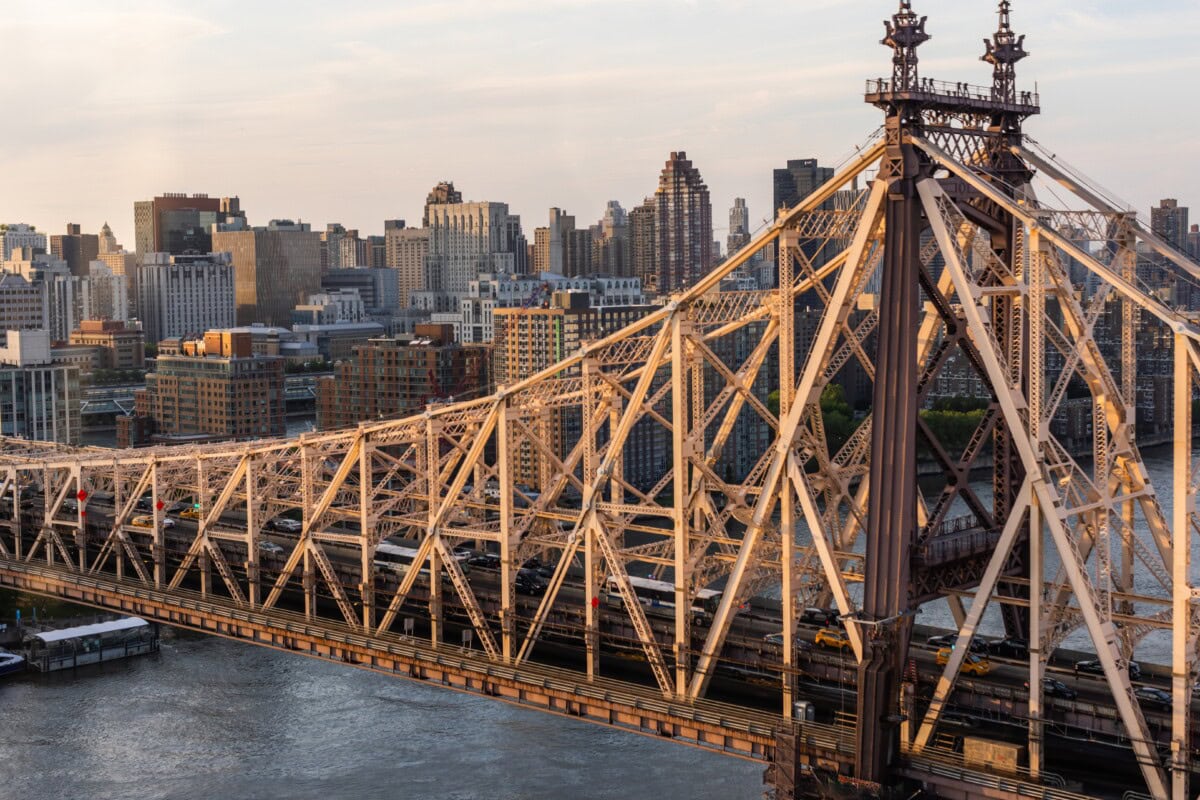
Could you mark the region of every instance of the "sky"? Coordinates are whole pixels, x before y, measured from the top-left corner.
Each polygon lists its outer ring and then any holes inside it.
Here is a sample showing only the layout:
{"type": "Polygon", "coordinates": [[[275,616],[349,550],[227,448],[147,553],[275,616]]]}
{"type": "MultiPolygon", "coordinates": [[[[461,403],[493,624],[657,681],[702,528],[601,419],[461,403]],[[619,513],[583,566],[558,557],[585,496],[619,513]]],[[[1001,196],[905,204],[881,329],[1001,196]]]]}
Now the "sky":
{"type": "MultiPolygon", "coordinates": [[[[723,240],[733,197],[746,197],[755,225],[771,215],[771,170],[797,157],[838,165],[882,123],[879,111],[862,103],[864,79],[890,74],[890,52],[878,43],[896,0],[462,0],[178,2],[174,0],[7,0],[0,24],[9,95],[2,135],[5,179],[0,190],[0,222],[28,222],[54,234],[73,221],[92,233],[108,220],[120,242],[133,249],[133,203],[167,191],[239,196],[252,224],[285,217],[381,234],[384,219],[420,220],[425,195],[438,180],[452,180],[467,200],[508,202],[530,237],[554,205],[574,214],[580,227],[598,220],[611,198],[630,208],[652,193],[669,153],[684,149],[711,188],[715,237],[723,240]]],[[[1142,212],[1163,196],[1200,206],[1200,105],[1189,100],[1188,78],[1200,64],[1193,37],[1200,24],[1198,0],[1015,0],[1013,16],[1032,56],[1018,66],[1021,86],[1040,89],[1043,115],[1025,126],[1031,136],[1142,212]]],[[[923,77],[990,84],[990,67],[978,60],[996,24],[994,0],[913,0],[934,38],[920,49],[923,77]]]]}

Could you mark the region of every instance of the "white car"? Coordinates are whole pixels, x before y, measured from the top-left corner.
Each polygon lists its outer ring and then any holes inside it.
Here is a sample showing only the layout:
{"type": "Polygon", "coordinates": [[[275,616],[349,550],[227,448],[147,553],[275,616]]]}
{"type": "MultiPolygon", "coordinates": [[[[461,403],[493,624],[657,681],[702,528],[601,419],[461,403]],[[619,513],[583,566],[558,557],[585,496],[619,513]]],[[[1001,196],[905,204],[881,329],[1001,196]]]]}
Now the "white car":
{"type": "Polygon", "coordinates": [[[301,522],[287,518],[277,518],[271,521],[270,526],[275,530],[287,533],[300,533],[303,529],[303,525],[301,522]]]}

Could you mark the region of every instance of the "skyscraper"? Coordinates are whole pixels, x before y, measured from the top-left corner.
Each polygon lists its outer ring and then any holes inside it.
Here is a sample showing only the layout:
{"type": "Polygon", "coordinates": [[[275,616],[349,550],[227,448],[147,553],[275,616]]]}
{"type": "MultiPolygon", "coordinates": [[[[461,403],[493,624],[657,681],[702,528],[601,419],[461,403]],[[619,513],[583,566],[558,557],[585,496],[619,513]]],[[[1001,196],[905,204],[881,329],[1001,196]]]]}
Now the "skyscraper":
{"type": "Polygon", "coordinates": [[[235,300],[234,273],[228,253],[202,255],[188,255],[150,254],[138,270],[138,304],[147,341],[155,344],[162,339],[181,336],[214,328],[232,327],[235,321],[235,300]]]}
{"type": "Polygon", "coordinates": [[[385,221],[386,266],[397,271],[399,302],[401,308],[409,308],[411,295],[426,288],[425,264],[429,249],[430,231],[426,228],[406,228],[403,220],[385,221]]]}
{"type": "Polygon", "coordinates": [[[655,207],[653,199],[646,199],[643,203],[633,209],[628,216],[629,225],[631,268],[633,276],[639,278],[644,289],[648,291],[657,291],[657,274],[655,245],[656,241],[655,230],[655,207]]]}
{"type": "Polygon", "coordinates": [[[0,260],[7,260],[11,258],[14,248],[27,248],[47,253],[47,240],[45,234],[38,232],[34,226],[22,223],[14,224],[0,224],[0,260]]]}
{"type": "Polygon", "coordinates": [[[87,276],[90,262],[97,259],[99,252],[99,237],[95,234],[83,234],[78,224],[68,223],[66,235],[54,235],[50,237],[50,253],[55,256],[65,261],[72,275],[77,276],[87,276]]]}
{"type": "Polygon", "coordinates": [[[120,247],[108,223],[105,220],[98,237],[98,254],[102,255],[119,251],[120,247]]]}
{"type": "Polygon", "coordinates": [[[569,277],[585,276],[590,274],[592,266],[592,233],[590,229],[580,230],[576,228],[575,217],[553,206],[549,211],[549,223],[547,227],[535,229],[534,272],[546,271],[569,277]]]}
{"type": "Polygon", "coordinates": [[[605,214],[593,231],[592,272],[597,275],[604,275],[616,277],[630,277],[634,275],[631,249],[631,239],[628,215],[617,200],[607,202],[605,214]]]}
{"type": "Polygon", "coordinates": [[[726,245],[728,253],[731,256],[750,242],[749,222],[749,213],[745,198],[735,198],[729,213],[729,226],[726,245]]]}
{"type": "Polygon", "coordinates": [[[712,213],[708,189],[699,172],[687,158],[685,152],[679,151],[671,154],[660,176],[659,186],[654,196],[655,210],[655,256],[657,276],[656,286],[660,293],[672,292],[690,285],[711,269],[713,262],[712,213]]]}
{"type": "Polygon", "coordinates": [[[429,236],[429,248],[426,260],[426,289],[447,294],[462,294],[468,291],[470,282],[480,273],[501,274],[518,274],[518,268],[525,264],[526,243],[520,232],[519,218],[510,214],[507,203],[485,202],[432,204],[426,207],[429,236]]]}
{"type": "Polygon", "coordinates": [[[216,233],[212,234],[213,252],[230,252],[234,269],[238,326],[259,322],[274,325],[290,325],[292,308],[320,289],[321,274],[320,261],[321,233],[312,231],[310,225],[289,220],[271,220],[265,228],[225,230],[225,225],[219,225],[216,233]]]}
{"type": "Polygon", "coordinates": [[[79,367],[54,363],[50,346],[50,335],[44,329],[8,332],[5,346],[0,349],[0,410],[0,436],[16,437],[78,445],[81,435],[80,414],[79,367]]]}
{"type": "Polygon", "coordinates": [[[245,221],[245,215],[241,212],[239,197],[211,198],[206,194],[167,193],[152,200],[135,202],[135,252],[139,263],[146,253],[164,252],[176,255],[186,253],[209,253],[212,249],[211,233],[213,224],[222,223],[228,224],[237,219],[245,221]]]}
{"type": "Polygon", "coordinates": [[[1181,252],[1186,253],[1188,247],[1189,211],[1188,207],[1181,207],[1175,198],[1162,199],[1159,205],[1151,208],[1151,225],[1153,232],[1165,240],[1181,252]]]}
{"type": "Polygon", "coordinates": [[[774,198],[773,213],[777,214],[781,208],[791,208],[833,177],[835,170],[832,168],[819,166],[817,159],[800,159],[798,160],[789,160],[785,168],[774,170],[773,176],[774,198]]]}
{"type": "Polygon", "coordinates": [[[462,203],[462,194],[455,189],[453,182],[439,182],[427,196],[423,218],[422,226],[427,228],[430,224],[429,209],[430,205],[446,205],[462,203]]]}

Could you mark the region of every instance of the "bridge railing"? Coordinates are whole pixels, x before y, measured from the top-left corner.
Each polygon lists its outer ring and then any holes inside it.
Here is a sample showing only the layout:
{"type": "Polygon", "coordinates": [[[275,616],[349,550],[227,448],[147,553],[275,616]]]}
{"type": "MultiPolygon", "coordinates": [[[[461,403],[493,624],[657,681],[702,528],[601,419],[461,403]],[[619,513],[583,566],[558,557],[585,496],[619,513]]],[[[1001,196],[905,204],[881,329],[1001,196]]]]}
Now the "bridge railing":
{"type": "Polygon", "coordinates": [[[978,86],[965,83],[942,81],[929,78],[920,79],[917,90],[895,88],[892,80],[884,78],[866,80],[866,92],[868,96],[892,94],[899,91],[916,99],[931,99],[937,97],[946,97],[982,103],[1003,103],[1031,107],[1040,107],[1040,97],[1037,92],[1023,91],[1016,92],[1014,97],[1005,97],[993,87],[978,86]]]}

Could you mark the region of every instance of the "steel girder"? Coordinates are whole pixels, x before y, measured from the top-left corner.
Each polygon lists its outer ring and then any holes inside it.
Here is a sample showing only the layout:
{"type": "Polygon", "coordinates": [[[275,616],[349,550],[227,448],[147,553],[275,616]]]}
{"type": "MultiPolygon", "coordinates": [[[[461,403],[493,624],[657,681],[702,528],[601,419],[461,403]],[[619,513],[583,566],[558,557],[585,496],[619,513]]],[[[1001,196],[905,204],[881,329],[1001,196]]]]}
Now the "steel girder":
{"type": "MultiPolygon", "coordinates": [[[[878,620],[862,619],[858,583],[879,553],[860,545],[876,480],[878,414],[868,414],[838,447],[831,446],[821,396],[849,365],[875,380],[880,309],[870,305],[887,235],[883,182],[832,199],[885,154],[878,141],[830,182],[717,270],[650,316],[487,398],[431,408],[418,416],[292,439],[118,452],[0,439],[0,495],[11,509],[0,530],[0,558],[43,561],[78,573],[109,572],[162,590],[187,585],[261,611],[294,601],[313,617],[330,614],[365,632],[391,630],[415,596],[424,595],[433,643],[443,640],[447,615],[470,627],[487,656],[508,664],[527,660],[545,632],[581,642],[590,676],[600,670],[601,618],[622,617],[664,696],[699,699],[726,656],[726,638],[748,595],[765,586],[781,586],[785,646],[779,667],[786,715],[790,714],[798,608],[827,598],[845,619],[855,658],[863,659],[878,620]],[[720,293],[718,283],[769,243],[779,248],[780,286],[775,291],[720,293]],[[501,557],[498,596],[483,603],[453,555],[457,545],[493,547],[501,557]],[[655,628],[628,576],[647,569],[675,584],[675,610],[668,626],[655,628]],[[532,616],[521,616],[515,594],[517,570],[534,554],[557,563],[549,588],[532,616]],[[745,425],[763,432],[769,442],[743,475],[720,474],[745,425]],[[637,485],[626,462],[641,436],[661,443],[663,457],[652,482],[637,485]],[[416,562],[400,576],[379,565],[375,549],[390,536],[415,542],[416,562]],[[268,521],[286,513],[302,523],[280,558],[262,556],[268,521]],[[721,586],[722,598],[704,632],[690,613],[700,589],[721,586]],[[160,527],[168,505],[198,506],[185,535],[160,527]],[[822,305],[818,319],[800,319],[795,300],[803,295],[822,305]],[[140,498],[149,495],[153,526],[133,525],[140,498]],[[87,520],[100,516],[96,492],[112,494],[101,531],[87,520]],[[579,627],[563,629],[559,612],[577,602],[579,627]],[[764,401],[763,385],[780,390],[777,410],[764,401]],[[608,587],[622,600],[619,610],[600,602],[608,587]]],[[[919,543],[935,547],[946,537],[954,506],[964,502],[990,530],[989,551],[939,565],[947,580],[929,584],[953,602],[964,641],[974,635],[987,603],[1022,604],[1030,614],[1030,753],[1034,774],[1042,767],[1040,678],[1045,660],[1070,632],[1083,628],[1093,640],[1153,796],[1182,796],[1190,754],[1188,697],[1196,674],[1197,600],[1186,569],[1199,525],[1192,504],[1197,475],[1187,437],[1176,437],[1175,499],[1170,521],[1159,508],[1135,443],[1128,369],[1116,381],[1094,343],[1100,300],[1076,296],[1062,265],[1069,256],[1097,275],[1101,292],[1165,323],[1176,338],[1176,426],[1186,431],[1200,354],[1192,321],[1136,287],[1122,258],[1139,238],[1155,244],[1125,213],[1095,205],[1084,213],[1047,209],[997,190],[976,164],[914,137],[911,144],[952,175],[954,195],[930,178],[920,182],[917,201],[934,234],[916,249],[921,286],[912,382],[921,397],[956,353],[990,386],[992,403],[963,454],[950,452],[925,428],[919,433],[949,477],[937,493],[914,496],[919,543]],[[1131,693],[1126,665],[1142,635],[1167,626],[1172,630],[1175,707],[1169,780],[1131,693]],[[961,481],[997,427],[1008,436],[1025,473],[1011,506],[999,514],[961,481]],[[1072,377],[1092,394],[1095,431],[1090,463],[1069,456],[1049,428],[1072,377]],[[977,209],[957,205],[968,194],[1015,219],[1022,250],[1015,269],[994,251],[977,209]],[[1066,375],[1048,375],[1042,346],[1017,349],[997,332],[997,300],[1062,357],[1066,375]],[[1065,227],[1120,239],[1117,257],[1101,261],[1065,227]],[[1063,565],[1058,575],[1045,575],[1045,546],[1057,549],[1063,565]],[[1133,574],[1151,577],[1152,591],[1133,594],[1133,574]],[[1020,550],[1029,578],[1013,574],[1010,559],[1020,550]],[[1150,530],[1150,541],[1139,539],[1134,516],[1150,530]]],[[[947,665],[928,710],[912,722],[902,748],[929,748],[967,648],[963,643],[947,665]]]]}

